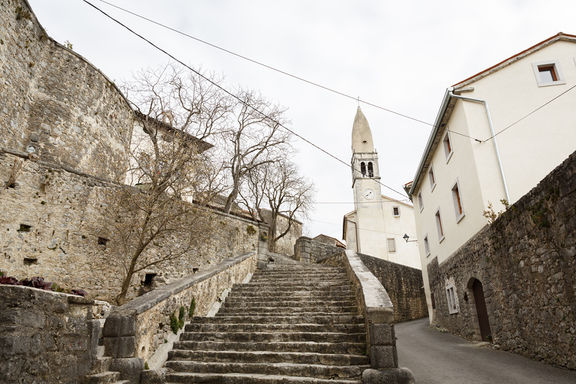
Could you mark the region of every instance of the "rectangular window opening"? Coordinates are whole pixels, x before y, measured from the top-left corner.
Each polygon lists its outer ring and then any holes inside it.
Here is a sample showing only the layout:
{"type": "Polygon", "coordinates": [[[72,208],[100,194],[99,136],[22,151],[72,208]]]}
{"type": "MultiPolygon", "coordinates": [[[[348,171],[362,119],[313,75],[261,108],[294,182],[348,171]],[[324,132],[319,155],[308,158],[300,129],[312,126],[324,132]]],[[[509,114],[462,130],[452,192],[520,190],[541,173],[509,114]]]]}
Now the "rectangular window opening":
{"type": "Polygon", "coordinates": [[[545,83],[549,83],[558,81],[558,77],[556,68],[555,64],[544,64],[546,65],[541,65],[537,66],[539,74],[540,82],[545,83]]]}
{"type": "Polygon", "coordinates": [[[438,210],[435,215],[436,222],[438,235],[439,241],[442,241],[444,237],[444,233],[441,219],[440,212],[439,210],[438,210]]]}
{"type": "Polygon", "coordinates": [[[394,217],[398,217],[400,216],[400,212],[399,207],[393,207],[393,213],[394,217]]]}
{"type": "Polygon", "coordinates": [[[419,193],[417,199],[418,199],[418,203],[420,211],[422,211],[424,207],[423,202],[422,196],[421,193],[419,193]]]}
{"type": "Polygon", "coordinates": [[[452,194],[455,212],[456,214],[456,218],[459,219],[463,216],[464,212],[463,211],[461,198],[459,190],[458,184],[455,184],[452,189],[452,194]]]}
{"type": "Polygon", "coordinates": [[[430,248],[427,234],[424,239],[424,246],[426,255],[429,256],[430,254],[430,248]]]}
{"type": "Polygon", "coordinates": [[[432,191],[435,188],[436,184],[434,173],[433,169],[431,167],[428,173],[429,175],[429,179],[431,186],[432,191]]]}
{"type": "Polygon", "coordinates": [[[388,250],[391,254],[392,253],[396,252],[396,248],[395,239],[393,238],[388,238],[387,241],[388,250]]]}
{"type": "Polygon", "coordinates": [[[452,154],[452,145],[450,139],[448,132],[444,137],[443,144],[445,152],[446,159],[448,160],[452,154]]]}

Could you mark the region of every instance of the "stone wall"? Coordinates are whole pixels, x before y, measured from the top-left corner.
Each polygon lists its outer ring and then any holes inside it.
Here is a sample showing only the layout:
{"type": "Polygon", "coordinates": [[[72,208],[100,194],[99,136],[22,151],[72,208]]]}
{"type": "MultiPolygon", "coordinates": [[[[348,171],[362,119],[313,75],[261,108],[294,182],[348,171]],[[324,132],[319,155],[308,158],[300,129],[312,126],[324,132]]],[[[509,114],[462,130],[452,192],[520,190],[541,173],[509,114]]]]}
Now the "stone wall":
{"type": "Polygon", "coordinates": [[[327,244],[320,241],[316,241],[308,237],[300,237],[296,242],[294,246],[294,259],[307,263],[324,263],[333,258],[343,255],[345,250],[342,248],[327,244]]]}
{"type": "Polygon", "coordinates": [[[0,379],[1,383],[68,383],[72,384],[80,382],[83,376],[91,369],[92,359],[96,354],[99,328],[99,321],[92,319],[93,302],[82,297],[50,292],[28,287],[0,285],[0,379]]]}
{"type": "Polygon", "coordinates": [[[0,148],[32,153],[46,161],[72,167],[80,171],[115,181],[122,181],[127,167],[127,155],[133,124],[134,114],[121,92],[96,68],[75,52],[62,46],[48,36],[38,21],[25,0],[3,0],[0,9],[0,86],[0,148]]]}
{"type": "Polygon", "coordinates": [[[386,289],[394,306],[394,321],[399,322],[412,320],[427,317],[428,315],[421,270],[398,264],[367,255],[359,254],[361,259],[364,264],[378,279],[386,289]]]}
{"type": "MultiPolygon", "coordinates": [[[[292,256],[294,251],[294,245],[298,238],[302,236],[302,230],[303,228],[302,223],[296,220],[292,220],[292,224],[290,229],[287,234],[276,242],[276,248],[274,252],[277,253],[288,256],[292,256]]],[[[290,220],[285,216],[279,215],[277,220],[278,220],[276,231],[278,235],[284,232],[288,226],[290,220]]],[[[263,222],[270,225],[271,217],[271,213],[269,210],[263,209],[261,213],[263,222]]]]}
{"type": "Polygon", "coordinates": [[[106,355],[116,358],[139,358],[146,361],[165,340],[170,332],[170,314],[177,314],[181,306],[185,307],[188,319],[188,310],[193,298],[196,304],[193,316],[206,316],[211,307],[221,296],[224,291],[232,288],[233,284],[238,284],[255,271],[257,262],[257,256],[255,252],[229,259],[202,273],[182,279],[141,296],[122,306],[114,309],[106,321],[103,332],[106,355]]]}
{"type": "MultiPolygon", "coordinates": [[[[121,186],[113,183],[39,161],[30,161],[10,153],[0,152],[0,261],[0,270],[19,279],[34,276],[43,276],[46,280],[56,282],[66,289],[83,288],[92,296],[111,301],[119,292],[123,274],[123,253],[106,212],[110,200],[121,186]],[[10,179],[15,162],[22,165],[13,187],[5,187],[5,182],[10,179]]],[[[137,295],[145,273],[156,273],[158,279],[171,280],[199,272],[231,257],[255,250],[258,244],[258,223],[246,219],[212,210],[206,210],[212,224],[209,238],[200,246],[191,250],[181,258],[148,269],[135,276],[129,298],[137,295]]],[[[151,251],[171,245],[167,243],[154,245],[151,251]]]]}
{"type": "Polygon", "coordinates": [[[436,325],[469,339],[479,339],[481,334],[472,284],[477,280],[482,283],[492,342],[501,348],[543,361],[576,370],[576,151],[532,190],[512,206],[491,225],[485,228],[440,265],[435,259],[428,267],[431,290],[434,296],[436,325]],[[454,287],[456,297],[452,302],[453,314],[449,314],[446,287],[454,287]]]}

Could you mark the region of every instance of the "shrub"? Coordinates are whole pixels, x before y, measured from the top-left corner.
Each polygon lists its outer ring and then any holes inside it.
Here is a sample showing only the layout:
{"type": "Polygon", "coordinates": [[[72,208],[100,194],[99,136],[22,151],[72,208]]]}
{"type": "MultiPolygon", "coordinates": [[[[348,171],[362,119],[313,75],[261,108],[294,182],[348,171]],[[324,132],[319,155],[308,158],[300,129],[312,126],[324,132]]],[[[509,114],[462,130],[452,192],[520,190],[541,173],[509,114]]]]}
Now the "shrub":
{"type": "Polygon", "coordinates": [[[189,316],[191,319],[194,315],[195,307],[195,299],[196,298],[192,297],[189,309],[189,316]]]}
{"type": "Polygon", "coordinates": [[[179,324],[179,322],[175,314],[171,314],[170,317],[170,327],[173,333],[176,334],[177,334],[179,329],[180,329],[179,324]]]}

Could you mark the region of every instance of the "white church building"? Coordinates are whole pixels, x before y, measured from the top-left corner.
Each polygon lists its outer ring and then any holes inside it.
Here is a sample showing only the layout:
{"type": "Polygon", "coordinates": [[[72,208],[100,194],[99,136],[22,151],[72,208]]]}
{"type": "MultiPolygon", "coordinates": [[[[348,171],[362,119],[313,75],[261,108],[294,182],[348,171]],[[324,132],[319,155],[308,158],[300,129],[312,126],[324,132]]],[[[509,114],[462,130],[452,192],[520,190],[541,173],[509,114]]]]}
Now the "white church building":
{"type": "Polygon", "coordinates": [[[378,156],[374,146],[372,135],[368,122],[360,108],[358,107],[352,130],[352,185],[354,198],[355,210],[345,215],[343,219],[343,238],[346,242],[348,249],[414,268],[421,269],[421,263],[416,240],[416,231],[413,208],[410,204],[382,195],[381,190],[378,156]],[[407,242],[403,235],[408,235],[407,242]]]}

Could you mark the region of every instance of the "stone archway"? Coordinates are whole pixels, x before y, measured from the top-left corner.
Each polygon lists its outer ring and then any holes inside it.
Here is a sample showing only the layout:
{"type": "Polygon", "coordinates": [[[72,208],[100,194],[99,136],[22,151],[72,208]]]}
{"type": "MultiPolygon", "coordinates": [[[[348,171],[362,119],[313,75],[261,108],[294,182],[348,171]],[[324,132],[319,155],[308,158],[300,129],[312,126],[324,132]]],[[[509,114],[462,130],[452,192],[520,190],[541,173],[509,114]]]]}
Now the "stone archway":
{"type": "Polygon", "coordinates": [[[488,311],[486,305],[483,287],[482,283],[477,278],[471,278],[468,284],[468,288],[473,295],[476,312],[478,320],[478,324],[481,340],[492,342],[492,335],[489,320],[488,311]]]}

